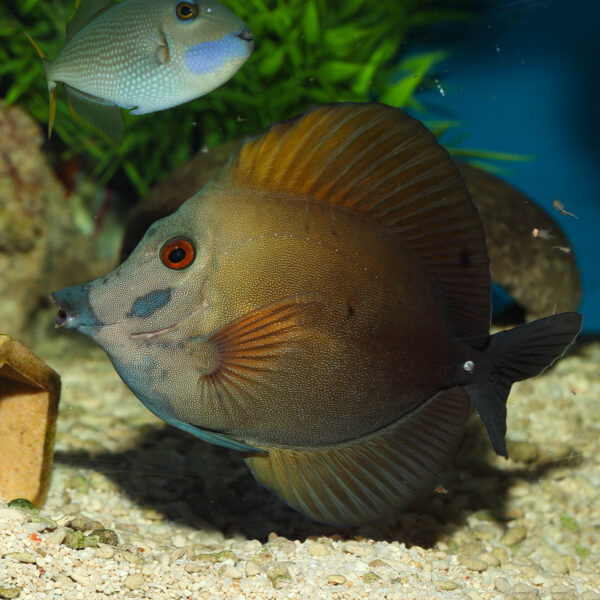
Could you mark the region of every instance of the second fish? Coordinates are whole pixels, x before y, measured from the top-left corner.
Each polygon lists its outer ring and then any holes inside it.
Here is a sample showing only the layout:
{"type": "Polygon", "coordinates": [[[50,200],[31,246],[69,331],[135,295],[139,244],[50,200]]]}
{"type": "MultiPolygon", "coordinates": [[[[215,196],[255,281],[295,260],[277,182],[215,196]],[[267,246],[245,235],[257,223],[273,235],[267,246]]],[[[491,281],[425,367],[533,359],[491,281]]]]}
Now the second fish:
{"type": "Polygon", "coordinates": [[[49,136],[52,130],[56,109],[56,86],[63,83],[71,110],[102,131],[118,145],[122,142],[123,128],[119,107],[132,110],[132,114],[150,113],[181,104],[206,94],[228,81],[245,62],[253,51],[253,34],[249,27],[228,9],[214,0],[126,0],[113,6],[106,0],[81,0],[67,26],[65,46],[55,60],[49,62],[42,51],[34,44],[43,61],[50,95],[49,136]]]}

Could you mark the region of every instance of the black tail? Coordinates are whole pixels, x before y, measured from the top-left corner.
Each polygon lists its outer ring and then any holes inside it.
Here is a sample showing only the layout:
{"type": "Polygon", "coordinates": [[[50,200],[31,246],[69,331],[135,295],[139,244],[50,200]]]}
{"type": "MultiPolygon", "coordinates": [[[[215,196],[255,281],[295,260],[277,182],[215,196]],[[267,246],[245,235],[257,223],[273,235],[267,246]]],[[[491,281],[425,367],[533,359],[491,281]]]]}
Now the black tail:
{"type": "Polygon", "coordinates": [[[513,383],[540,374],[560,357],[574,340],[581,329],[582,317],[579,313],[569,312],[549,316],[515,328],[511,330],[500,332],[490,337],[484,350],[485,360],[490,365],[489,376],[465,387],[473,404],[487,428],[493,446],[496,453],[508,458],[505,442],[506,426],[506,402],[513,383]]]}

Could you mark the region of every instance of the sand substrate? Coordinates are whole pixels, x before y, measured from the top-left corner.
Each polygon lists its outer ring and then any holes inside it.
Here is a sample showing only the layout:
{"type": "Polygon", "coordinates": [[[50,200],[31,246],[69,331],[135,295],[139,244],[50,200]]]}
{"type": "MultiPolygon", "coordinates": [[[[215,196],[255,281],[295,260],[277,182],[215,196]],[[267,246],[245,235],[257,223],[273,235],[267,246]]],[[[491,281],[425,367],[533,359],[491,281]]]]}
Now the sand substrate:
{"type": "Polygon", "coordinates": [[[600,342],[583,342],[544,376],[515,385],[508,402],[509,461],[494,456],[480,419],[472,417],[453,469],[441,476],[437,490],[409,511],[376,526],[339,530],[312,522],[287,507],[255,482],[236,452],[209,445],[159,422],[124,386],[101,350],[69,334],[35,350],[62,375],[63,386],[53,475],[48,500],[39,515],[0,504],[0,597],[30,600],[128,598],[188,600],[216,600],[233,598],[491,600],[600,600],[600,342]]]}

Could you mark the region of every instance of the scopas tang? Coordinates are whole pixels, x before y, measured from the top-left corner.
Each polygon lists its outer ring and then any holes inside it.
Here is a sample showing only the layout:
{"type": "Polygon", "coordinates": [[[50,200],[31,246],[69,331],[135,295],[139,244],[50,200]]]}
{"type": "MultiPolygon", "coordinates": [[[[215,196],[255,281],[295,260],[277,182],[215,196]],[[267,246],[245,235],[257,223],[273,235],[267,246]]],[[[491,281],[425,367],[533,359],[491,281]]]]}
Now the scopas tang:
{"type": "Polygon", "coordinates": [[[123,380],[149,409],[169,423],[213,443],[239,450],[257,479],[293,507],[315,519],[332,524],[359,524],[395,513],[431,487],[456,450],[472,404],[483,419],[496,452],[505,456],[506,402],[512,383],[538,374],[562,354],[581,329],[579,313],[560,313],[489,337],[490,291],[488,260],[482,225],[457,169],[431,133],[402,111],[379,104],[347,104],[316,106],[299,117],[273,125],[258,137],[246,139],[219,174],[175,213],[153,224],[128,259],[111,273],[95,281],[51,294],[58,307],[57,326],[78,329],[103,346],[123,380]]]}
{"type": "Polygon", "coordinates": [[[142,114],[170,108],[206,94],[229,80],[248,58],[253,50],[253,35],[248,26],[228,9],[215,0],[127,0],[113,5],[107,0],[79,0],[74,13],[67,25],[66,44],[54,61],[47,61],[42,51],[34,44],[43,61],[50,95],[49,136],[52,132],[56,108],[56,86],[63,83],[71,110],[101,130],[118,144],[122,141],[122,120],[118,107],[132,110],[132,114],[142,114]]]}

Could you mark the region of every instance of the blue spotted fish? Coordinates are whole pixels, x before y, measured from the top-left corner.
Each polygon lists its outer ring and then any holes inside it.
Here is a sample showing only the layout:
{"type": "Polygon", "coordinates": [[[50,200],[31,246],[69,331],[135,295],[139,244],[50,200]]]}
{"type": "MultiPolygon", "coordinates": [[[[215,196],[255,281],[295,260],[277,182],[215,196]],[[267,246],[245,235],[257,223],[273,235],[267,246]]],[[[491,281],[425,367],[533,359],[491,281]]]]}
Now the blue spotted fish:
{"type": "Polygon", "coordinates": [[[317,520],[338,525],[359,524],[395,514],[431,488],[456,451],[472,405],[483,419],[496,453],[506,456],[506,400],[513,382],[539,374],[565,351],[580,330],[582,318],[578,313],[557,314],[490,336],[490,275],[483,227],[456,166],[430,132],[402,111],[379,104],[348,104],[321,105],[294,119],[275,124],[258,137],[247,139],[217,176],[173,214],[153,224],[127,260],[114,271],[93,282],[55,292],[52,296],[59,308],[56,326],[80,330],[104,348],[123,380],[150,410],[171,424],[213,443],[239,450],[258,481],[295,508],[317,520]]]}
{"type": "Polygon", "coordinates": [[[119,107],[131,110],[132,114],[142,114],[166,109],[205,95],[230,79],[249,57],[253,49],[253,35],[248,26],[228,9],[215,0],[127,0],[113,5],[107,0],[78,0],[74,14],[67,24],[66,44],[55,60],[49,62],[37,45],[30,39],[43,60],[50,96],[49,136],[52,132],[56,108],[56,90],[58,83],[64,86],[71,110],[102,131],[118,144],[122,141],[122,122],[119,107]]]}

